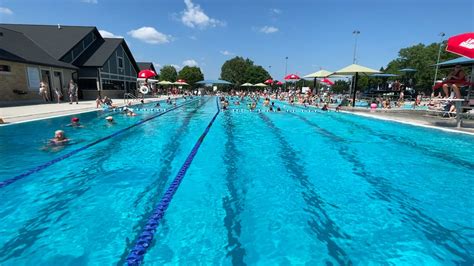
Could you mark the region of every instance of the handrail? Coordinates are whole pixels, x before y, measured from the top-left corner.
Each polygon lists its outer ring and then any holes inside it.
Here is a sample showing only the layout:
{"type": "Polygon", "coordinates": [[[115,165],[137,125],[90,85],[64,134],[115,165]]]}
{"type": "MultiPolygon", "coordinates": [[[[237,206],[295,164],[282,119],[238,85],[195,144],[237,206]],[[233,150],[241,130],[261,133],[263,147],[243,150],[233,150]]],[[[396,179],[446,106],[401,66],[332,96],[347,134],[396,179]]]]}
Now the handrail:
{"type": "Polygon", "coordinates": [[[149,217],[148,221],[134,246],[127,257],[127,265],[139,265],[143,262],[145,253],[150,246],[157,228],[165,213],[172,199],[183,179],[203,141],[217,117],[220,112],[219,102],[217,96],[216,99],[217,111],[196,143],[189,154],[172,183],[170,185],[161,199],[159,203],[155,208],[151,217],[149,217]]]}
{"type": "Polygon", "coordinates": [[[133,99],[137,101],[138,101],[138,97],[137,97],[131,93],[125,93],[124,96],[124,103],[126,103],[126,100],[129,99],[133,99]]]}

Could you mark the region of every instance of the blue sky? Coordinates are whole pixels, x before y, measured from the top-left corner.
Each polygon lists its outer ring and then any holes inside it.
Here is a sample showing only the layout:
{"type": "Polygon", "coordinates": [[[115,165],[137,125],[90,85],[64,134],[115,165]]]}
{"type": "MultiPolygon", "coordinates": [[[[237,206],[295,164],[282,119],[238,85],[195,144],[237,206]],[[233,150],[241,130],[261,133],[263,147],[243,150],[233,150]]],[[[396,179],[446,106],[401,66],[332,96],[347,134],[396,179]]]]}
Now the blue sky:
{"type": "Polygon", "coordinates": [[[140,1],[82,0],[30,0],[0,0],[0,23],[83,25],[95,26],[99,29],[125,38],[137,61],[151,61],[158,65],[172,64],[179,67],[197,64],[209,80],[220,76],[220,67],[226,60],[236,55],[247,57],[268,70],[275,79],[281,79],[285,73],[285,57],[288,56],[288,73],[306,74],[321,69],[336,70],[352,63],[354,41],[353,30],[359,29],[357,59],[359,64],[378,69],[397,56],[399,49],[413,44],[439,42],[439,32],[445,32],[447,36],[474,30],[474,1],[470,0],[397,0],[362,0],[358,1],[340,0],[311,1],[253,0],[144,0],[140,1]]]}

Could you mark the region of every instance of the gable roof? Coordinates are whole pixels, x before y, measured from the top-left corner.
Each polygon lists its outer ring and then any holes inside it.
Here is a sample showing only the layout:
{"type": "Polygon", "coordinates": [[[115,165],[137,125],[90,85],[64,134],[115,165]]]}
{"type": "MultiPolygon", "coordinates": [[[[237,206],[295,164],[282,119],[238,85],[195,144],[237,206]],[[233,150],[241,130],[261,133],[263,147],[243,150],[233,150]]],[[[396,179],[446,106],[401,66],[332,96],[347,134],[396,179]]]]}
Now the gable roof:
{"type": "Polygon", "coordinates": [[[77,69],[77,67],[67,63],[57,60],[50,55],[42,49],[34,42],[22,33],[12,30],[6,28],[0,27],[0,32],[2,33],[0,36],[0,59],[18,62],[27,63],[32,63],[42,65],[53,66],[72,69],[77,69]]]}
{"type": "Polygon", "coordinates": [[[22,33],[34,42],[51,56],[58,60],[63,56],[88,34],[96,29],[95,27],[87,26],[79,26],[39,25],[17,24],[0,24],[1,27],[22,33]]]}
{"type": "Polygon", "coordinates": [[[124,50],[131,62],[137,72],[140,70],[124,39],[120,38],[103,38],[104,42],[98,42],[85,52],[83,56],[76,61],[75,64],[86,67],[102,67],[112,55],[119,46],[122,45],[124,50]]]}
{"type": "Polygon", "coordinates": [[[140,71],[143,70],[149,70],[147,69],[153,70],[156,74],[156,70],[152,62],[137,62],[138,68],[139,66],[140,71]]]}

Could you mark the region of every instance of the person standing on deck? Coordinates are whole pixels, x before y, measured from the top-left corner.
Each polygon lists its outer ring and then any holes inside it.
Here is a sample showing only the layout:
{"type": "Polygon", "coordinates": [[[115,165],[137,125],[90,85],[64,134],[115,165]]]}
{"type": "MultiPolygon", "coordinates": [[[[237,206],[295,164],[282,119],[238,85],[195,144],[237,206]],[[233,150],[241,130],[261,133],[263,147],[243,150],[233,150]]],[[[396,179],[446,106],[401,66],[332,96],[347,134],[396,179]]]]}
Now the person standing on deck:
{"type": "Polygon", "coordinates": [[[70,80],[68,87],[69,98],[70,100],[70,104],[72,104],[75,98],[76,104],[78,104],[78,88],[76,83],[72,80],[70,80]]]}

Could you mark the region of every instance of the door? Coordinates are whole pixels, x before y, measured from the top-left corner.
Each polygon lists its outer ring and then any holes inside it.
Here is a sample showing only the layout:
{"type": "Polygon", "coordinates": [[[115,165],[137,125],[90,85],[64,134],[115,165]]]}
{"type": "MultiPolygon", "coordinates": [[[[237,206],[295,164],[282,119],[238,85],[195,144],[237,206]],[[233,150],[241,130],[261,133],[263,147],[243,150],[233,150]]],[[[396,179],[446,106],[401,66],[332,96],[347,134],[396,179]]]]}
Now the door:
{"type": "Polygon", "coordinates": [[[50,71],[48,70],[41,70],[41,80],[47,84],[49,89],[48,88],[49,99],[51,99],[51,101],[54,101],[54,99],[52,91],[52,85],[50,71]]]}
{"type": "Polygon", "coordinates": [[[57,87],[61,93],[62,96],[63,94],[64,100],[65,91],[63,89],[63,83],[62,76],[62,72],[58,71],[54,71],[53,74],[53,92],[57,87]]]}

